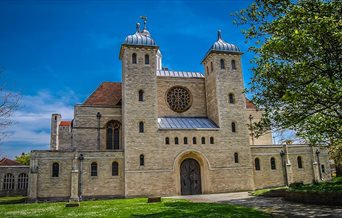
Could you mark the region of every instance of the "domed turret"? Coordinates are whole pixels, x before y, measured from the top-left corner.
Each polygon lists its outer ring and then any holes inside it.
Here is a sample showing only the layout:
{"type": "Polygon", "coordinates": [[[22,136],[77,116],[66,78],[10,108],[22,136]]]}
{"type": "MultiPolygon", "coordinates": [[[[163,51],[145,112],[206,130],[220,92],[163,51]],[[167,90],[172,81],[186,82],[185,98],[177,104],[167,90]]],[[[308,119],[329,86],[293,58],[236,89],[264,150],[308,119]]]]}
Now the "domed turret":
{"type": "Polygon", "coordinates": [[[210,53],[215,52],[229,53],[238,54],[242,54],[242,52],[240,50],[236,45],[225,42],[222,38],[221,32],[222,31],[218,30],[218,36],[217,40],[210,48],[206,54],[204,58],[205,59],[210,53]]]}
{"type": "Polygon", "coordinates": [[[140,25],[141,24],[137,23],[136,28],[136,33],[132,35],[127,36],[123,44],[129,45],[133,45],[152,46],[157,46],[155,42],[151,37],[151,35],[149,31],[147,30],[146,26],[147,18],[143,16],[141,17],[144,21],[144,28],[141,32],[140,29],[140,25]]]}

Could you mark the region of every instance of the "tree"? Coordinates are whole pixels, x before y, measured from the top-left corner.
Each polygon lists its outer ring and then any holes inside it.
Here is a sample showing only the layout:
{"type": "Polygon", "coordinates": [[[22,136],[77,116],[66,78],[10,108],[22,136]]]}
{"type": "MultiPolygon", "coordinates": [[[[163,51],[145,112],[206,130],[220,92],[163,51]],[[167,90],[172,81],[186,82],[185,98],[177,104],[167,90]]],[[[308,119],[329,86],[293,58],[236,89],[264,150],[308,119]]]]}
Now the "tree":
{"type": "Polygon", "coordinates": [[[235,23],[246,27],[243,32],[247,40],[253,44],[249,50],[255,53],[255,57],[252,61],[253,65],[253,78],[247,91],[253,96],[252,101],[265,112],[261,120],[254,128],[258,135],[271,129],[289,129],[294,131],[309,142],[315,144],[325,144],[341,146],[342,140],[342,39],[342,3],[338,0],[303,0],[299,1],[281,0],[257,0],[247,8],[235,13],[235,23]]]}
{"type": "Polygon", "coordinates": [[[15,159],[15,160],[21,164],[26,165],[30,165],[30,160],[31,154],[29,153],[25,153],[23,152],[20,156],[16,156],[15,159]]]}
{"type": "Polygon", "coordinates": [[[5,90],[4,86],[0,86],[0,142],[2,141],[5,136],[5,134],[4,130],[14,122],[11,118],[14,112],[17,108],[19,104],[20,96],[19,94],[5,90]]]}

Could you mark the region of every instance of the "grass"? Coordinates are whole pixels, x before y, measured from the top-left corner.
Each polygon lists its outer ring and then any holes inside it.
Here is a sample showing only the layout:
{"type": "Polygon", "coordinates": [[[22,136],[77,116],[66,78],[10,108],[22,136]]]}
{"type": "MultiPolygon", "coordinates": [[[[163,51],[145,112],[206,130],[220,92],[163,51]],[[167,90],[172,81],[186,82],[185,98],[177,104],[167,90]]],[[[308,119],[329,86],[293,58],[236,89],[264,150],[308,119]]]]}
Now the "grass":
{"type": "Polygon", "coordinates": [[[42,217],[46,218],[59,217],[83,217],[149,217],[153,218],[162,217],[214,217],[270,217],[265,213],[251,208],[247,208],[225,204],[205,203],[195,203],[184,200],[168,199],[164,199],[159,203],[147,203],[147,198],[136,198],[134,199],[125,199],[107,200],[87,201],[81,202],[80,207],[69,208],[65,207],[66,202],[50,203],[11,204],[4,205],[0,205],[1,217],[13,217],[17,218],[24,217],[42,217]]]}
{"type": "Polygon", "coordinates": [[[342,192],[342,177],[335,177],[332,181],[322,182],[321,183],[305,184],[305,185],[300,183],[294,184],[289,187],[289,190],[292,191],[314,192],[342,192]]]}
{"type": "Polygon", "coordinates": [[[287,188],[285,187],[274,187],[276,188],[272,188],[260,189],[255,191],[251,193],[251,195],[256,196],[262,196],[274,190],[282,190],[287,188]]]}
{"type": "Polygon", "coordinates": [[[25,196],[14,196],[12,197],[0,197],[0,205],[3,204],[8,204],[21,203],[25,202],[26,198],[25,196]]]}

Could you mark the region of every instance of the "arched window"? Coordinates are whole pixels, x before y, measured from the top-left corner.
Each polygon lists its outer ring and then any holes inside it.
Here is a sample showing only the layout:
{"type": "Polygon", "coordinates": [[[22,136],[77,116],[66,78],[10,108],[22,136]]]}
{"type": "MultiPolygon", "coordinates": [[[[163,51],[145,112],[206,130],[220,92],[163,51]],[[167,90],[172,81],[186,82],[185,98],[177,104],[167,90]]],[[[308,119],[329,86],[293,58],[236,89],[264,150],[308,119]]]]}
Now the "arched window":
{"type": "Polygon", "coordinates": [[[237,152],[235,152],[234,155],[234,161],[235,163],[239,163],[239,157],[237,152]]]}
{"type": "Polygon", "coordinates": [[[197,144],[197,140],[196,137],[193,137],[192,142],[193,140],[193,144],[197,144]]]}
{"type": "Polygon", "coordinates": [[[234,104],[235,102],[235,98],[233,93],[230,93],[229,96],[229,102],[230,104],[234,104]]]}
{"type": "Polygon", "coordinates": [[[232,132],[236,132],[236,126],[235,122],[232,122],[231,125],[232,132]]]}
{"type": "Polygon", "coordinates": [[[233,70],[236,70],[236,64],[235,60],[232,60],[231,62],[231,66],[233,70]]]}
{"type": "Polygon", "coordinates": [[[139,133],[144,133],[144,122],[140,121],[142,122],[139,122],[139,133]]]}
{"type": "Polygon", "coordinates": [[[112,162],[112,176],[118,176],[119,175],[118,164],[117,162],[112,162]]]}
{"type": "Polygon", "coordinates": [[[271,168],[273,170],[277,169],[276,168],[276,164],[275,159],[273,156],[270,160],[271,168]]]}
{"type": "Polygon", "coordinates": [[[149,55],[147,53],[145,56],[145,64],[150,64],[149,55]]]}
{"type": "Polygon", "coordinates": [[[170,144],[170,142],[169,137],[166,137],[165,140],[165,144],[170,144]]]}
{"type": "Polygon", "coordinates": [[[106,126],[106,134],[107,132],[106,139],[106,149],[113,150],[113,149],[116,150],[120,149],[120,143],[121,139],[120,135],[121,129],[120,131],[121,125],[121,123],[117,121],[109,121],[106,126]]]}
{"type": "Polygon", "coordinates": [[[188,138],[186,137],[184,137],[184,144],[188,144],[188,138]]]}
{"type": "Polygon", "coordinates": [[[298,168],[303,168],[302,161],[302,157],[300,156],[297,157],[297,162],[298,168]]]}
{"type": "Polygon", "coordinates": [[[179,142],[178,137],[174,137],[176,138],[173,140],[175,140],[175,144],[179,144],[179,142]]]}
{"type": "Polygon", "coordinates": [[[260,166],[260,162],[259,158],[255,158],[255,170],[259,171],[261,169],[260,166]]]}
{"type": "Polygon", "coordinates": [[[225,69],[225,63],[224,59],[221,59],[220,62],[220,67],[221,69],[225,69]]]}
{"type": "Polygon", "coordinates": [[[139,90],[139,101],[144,101],[144,91],[143,90],[139,90]]]}
{"type": "Polygon", "coordinates": [[[210,137],[210,144],[214,144],[214,137],[210,137]]]}
{"type": "Polygon", "coordinates": [[[201,143],[204,144],[205,144],[205,137],[201,137],[201,143]]]}
{"type": "Polygon", "coordinates": [[[3,189],[6,190],[13,190],[14,188],[14,175],[10,173],[7,173],[4,177],[3,185],[3,189]]]}
{"type": "Polygon", "coordinates": [[[132,64],[137,64],[137,55],[138,54],[134,53],[132,55],[132,64]]]}
{"type": "Polygon", "coordinates": [[[91,176],[97,176],[97,163],[96,162],[92,162],[91,165],[91,176]]]}
{"type": "Polygon", "coordinates": [[[210,65],[211,69],[211,73],[213,70],[213,63],[211,61],[210,65]]]}
{"type": "Polygon", "coordinates": [[[18,189],[22,189],[24,190],[28,188],[28,175],[25,173],[21,173],[20,175],[19,173],[18,180],[18,189]]]}
{"type": "Polygon", "coordinates": [[[322,164],[321,167],[321,172],[324,173],[325,173],[325,165],[322,164]]]}
{"type": "Polygon", "coordinates": [[[140,166],[144,166],[144,156],[142,153],[140,156],[140,166]]]}
{"type": "Polygon", "coordinates": [[[52,164],[52,177],[59,177],[59,164],[55,162],[55,163],[52,164]]]}

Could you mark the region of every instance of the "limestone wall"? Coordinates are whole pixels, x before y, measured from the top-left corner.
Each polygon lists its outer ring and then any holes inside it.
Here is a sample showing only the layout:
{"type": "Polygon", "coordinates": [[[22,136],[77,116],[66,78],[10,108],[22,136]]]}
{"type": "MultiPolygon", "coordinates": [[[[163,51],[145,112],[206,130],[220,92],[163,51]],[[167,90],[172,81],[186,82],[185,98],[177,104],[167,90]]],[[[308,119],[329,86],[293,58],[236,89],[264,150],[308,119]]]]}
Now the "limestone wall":
{"type": "MultiPolygon", "coordinates": [[[[254,135],[253,140],[249,130],[249,136],[250,134],[249,140],[251,145],[271,145],[273,144],[272,140],[272,136],[271,132],[268,132],[258,137],[255,137],[254,135]]],[[[251,114],[253,118],[251,122],[255,123],[259,122],[262,116],[262,111],[258,111],[253,109],[246,109],[246,124],[250,124],[250,120],[249,118],[251,114]]]]}
{"type": "Polygon", "coordinates": [[[0,166],[0,196],[16,196],[21,195],[26,196],[27,194],[27,188],[23,189],[22,189],[18,187],[19,179],[19,175],[23,173],[27,175],[28,177],[29,173],[29,166],[0,166]],[[13,189],[4,189],[4,178],[7,173],[8,175],[8,173],[12,174],[14,177],[14,182],[13,189]]]}

